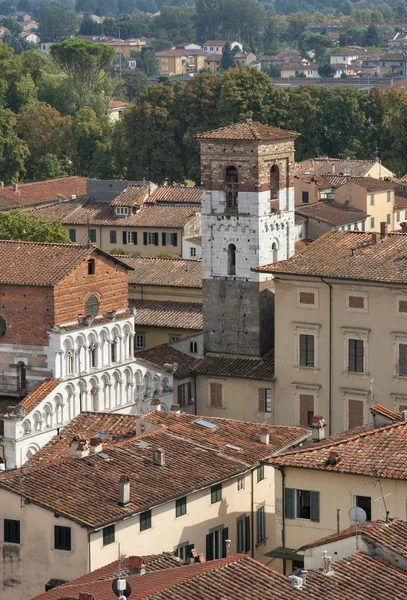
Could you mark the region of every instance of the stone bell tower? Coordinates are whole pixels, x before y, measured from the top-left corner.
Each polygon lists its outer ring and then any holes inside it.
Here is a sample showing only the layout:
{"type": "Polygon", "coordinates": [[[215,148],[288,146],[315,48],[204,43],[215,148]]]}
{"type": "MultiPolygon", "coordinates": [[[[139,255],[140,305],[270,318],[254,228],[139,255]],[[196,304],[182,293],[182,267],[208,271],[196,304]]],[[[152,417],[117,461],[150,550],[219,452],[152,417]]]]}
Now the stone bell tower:
{"type": "Polygon", "coordinates": [[[295,133],[248,120],[243,122],[198,135],[201,152],[201,169],[203,190],[202,207],[203,280],[203,312],[206,352],[236,356],[257,357],[268,351],[274,344],[274,304],[273,283],[264,274],[253,272],[252,268],[288,258],[294,254],[294,190],[293,185],[295,133]]]}

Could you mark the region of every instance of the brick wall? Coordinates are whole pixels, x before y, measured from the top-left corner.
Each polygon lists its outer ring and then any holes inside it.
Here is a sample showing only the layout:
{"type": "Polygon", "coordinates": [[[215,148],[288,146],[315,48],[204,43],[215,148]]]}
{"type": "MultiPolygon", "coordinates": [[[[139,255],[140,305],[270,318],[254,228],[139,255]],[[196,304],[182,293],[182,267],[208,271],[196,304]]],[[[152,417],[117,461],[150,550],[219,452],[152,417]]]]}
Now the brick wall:
{"type": "Polygon", "coordinates": [[[106,258],[90,252],[89,257],[95,259],[95,275],[88,275],[88,259],[86,259],[55,287],[54,293],[55,297],[55,323],[61,324],[77,320],[78,314],[85,314],[85,301],[90,294],[95,294],[99,300],[99,314],[114,310],[120,310],[128,307],[128,279],[127,270],[106,258]]]}

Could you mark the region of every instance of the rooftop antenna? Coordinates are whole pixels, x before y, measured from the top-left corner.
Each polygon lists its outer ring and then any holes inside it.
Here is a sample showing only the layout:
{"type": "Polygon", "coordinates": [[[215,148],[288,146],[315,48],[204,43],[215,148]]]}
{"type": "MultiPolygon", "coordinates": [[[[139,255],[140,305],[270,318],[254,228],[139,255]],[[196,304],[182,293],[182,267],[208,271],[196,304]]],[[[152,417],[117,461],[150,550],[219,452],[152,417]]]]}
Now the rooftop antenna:
{"type": "Polygon", "coordinates": [[[374,379],[371,379],[370,382],[370,402],[372,405],[375,404],[376,397],[375,396],[373,393],[373,387],[374,379]]]}
{"type": "Polygon", "coordinates": [[[115,595],[121,600],[126,600],[131,594],[131,586],[122,575],[122,564],[121,549],[121,545],[122,544],[118,543],[118,578],[114,579],[112,583],[112,588],[115,595]]]}
{"type": "Polygon", "coordinates": [[[389,511],[387,510],[387,506],[385,498],[391,495],[391,493],[389,493],[385,495],[383,493],[382,485],[380,479],[377,479],[376,483],[377,483],[380,489],[380,496],[373,501],[382,501],[385,512],[386,518],[386,523],[390,522],[389,521],[389,511]]]}
{"type": "Polygon", "coordinates": [[[358,527],[364,523],[365,523],[367,519],[367,515],[365,511],[361,508],[356,506],[356,497],[355,499],[355,506],[350,509],[348,513],[350,519],[355,525],[356,551],[360,550],[359,549],[358,536],[358,527]]]}

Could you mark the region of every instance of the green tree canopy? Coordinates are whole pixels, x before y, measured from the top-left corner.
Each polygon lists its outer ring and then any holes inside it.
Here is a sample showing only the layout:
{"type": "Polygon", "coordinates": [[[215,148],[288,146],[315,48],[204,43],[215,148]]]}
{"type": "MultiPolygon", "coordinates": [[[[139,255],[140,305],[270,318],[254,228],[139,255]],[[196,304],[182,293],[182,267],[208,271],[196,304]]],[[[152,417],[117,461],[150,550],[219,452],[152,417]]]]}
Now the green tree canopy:
{"type": "Polygon", "coordinates": [[[234,55],[232,51],[231,46],[229,42],[227,42],[223,48],[222,51],[222,56],[221,65],[220,65],[223,70],[226,70],[234,66],[234,55]]]}
{"type": "Polygon", "coordinates": [[[16,117],[9,109],[0,109],[0,179],[6,183],[16,182],[24,176],[25,172],[25,163],[29,155],[29,151],[25,142],[18,137],[16,131],[16,117]]]}
{"type": "Polygon", "coordinates": [[[72,35],[76,32],[77,26],[77,20],[74,13],[65,11],[62,7],[54,6],[45,6],[41,11],[39,17],[39,35],[42,42],[56,42],[72,35]]]}
{"type": "Polygon", "coordinates": [[[35,242],[62,243],[71,243],[62,225],[56,221],[45,221],[41,219],[36,215],[17,210],[5,211],[0,212],[0,239],[7,240],[19,240],[35,242]]]}

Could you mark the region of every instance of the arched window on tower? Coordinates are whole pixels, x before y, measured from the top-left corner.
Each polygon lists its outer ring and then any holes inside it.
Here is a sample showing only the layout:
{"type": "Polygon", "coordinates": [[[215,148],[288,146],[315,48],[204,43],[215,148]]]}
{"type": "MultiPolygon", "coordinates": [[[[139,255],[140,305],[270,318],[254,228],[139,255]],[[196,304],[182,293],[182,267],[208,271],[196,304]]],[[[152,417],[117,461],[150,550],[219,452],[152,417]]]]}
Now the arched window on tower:
{"type": "Polygon", "coordinates": [[[279,196],[279,170],[278,166],[275,164],[271,167],[270,174],[270,199],[273,200],[277,200],[279,196]]]}
{"type": "Polygon", "coordinates": [[[236,273],[236,247],[234,244],[230,244],[228,248],[228,275],[235,275],[236,273]]]}
{"type": "Polygon", "coordinates": [[[228,166],[226,170],[225,176],[226,190],[226,209],[233,209],[237,208],[238,204],[238,172],[236,168],[232,166],[228,166]]]}
{"type": "Polygon", "coordinates": [[[278,248],[276,243],[274,242],[272,245],[272,259],[273,263],[278,261],[278,248]]]}
{"type": "Polygon", "coordinates": [[[17,363],[17,391],[23,394],[26,393],[27,384],[26,381],[26,368],[25,364],[21,361],[17,363]]]}

